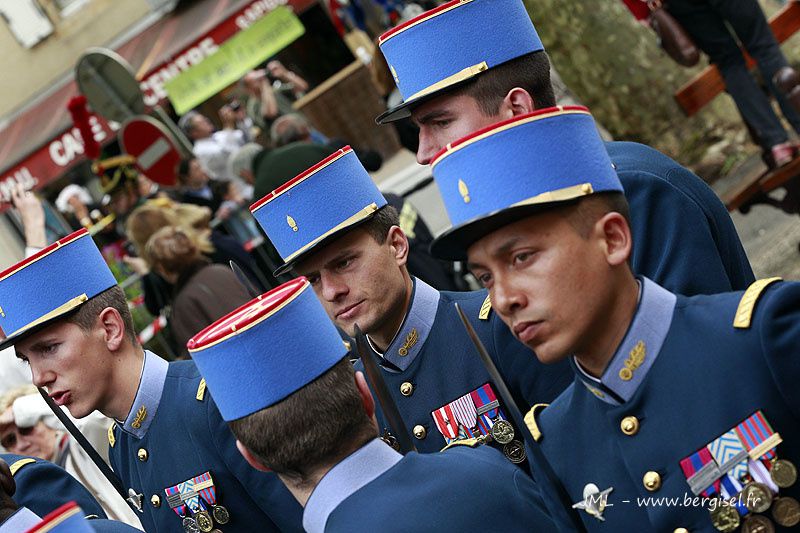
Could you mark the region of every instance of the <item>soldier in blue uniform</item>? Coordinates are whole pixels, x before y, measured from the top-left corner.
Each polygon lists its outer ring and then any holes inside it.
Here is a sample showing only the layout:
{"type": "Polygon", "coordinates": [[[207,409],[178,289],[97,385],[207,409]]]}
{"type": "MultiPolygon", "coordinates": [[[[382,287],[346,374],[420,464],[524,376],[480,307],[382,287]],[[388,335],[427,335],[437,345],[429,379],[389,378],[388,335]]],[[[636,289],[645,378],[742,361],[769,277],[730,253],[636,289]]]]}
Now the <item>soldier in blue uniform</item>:
{"type": "Polygon", "coordinates": [[[514,532],[553,531],[550,523],[533,503],[537,497],[532,480],[489,445],[470,450],[473,439],[438,454],[398,453],[378,438],[374,401],[362,373],[354,371],[340,336],[305,278],[296,278],[257,298],[197,334],[189,343],[189,351],[216,398],[223,418],[230,423],[242,453],[255,468],[273,470],[304,507],[303,524],[308,533],[370,531],[467,531],[480,521],[495,531],[514,532]]]}
{"type": "MultiPolygon", "coordinates": [[[[521,0],[454,0],[421,15],[385,33],[379,40],[380,48],[391,68],[404,102],[378,118],[378,122],[386,122],[410,115],[420,128],[419,162],[426,165],[447,144],[471,132],[509,118],[556,105],[549,76],[549,59],[521,0]]],[[[668,289],[684,294],[708,294],[745,288],[755,279],[731,219],[722,203],[701,179],[666,156],[644,145],[627,142],[610,142],[605,145],[630,205],[632,230],[637,243],[632,254],[633,272],[649,277],[668,289]]]]}
{"type": "Polygon", "coordinates": [[[220,525],[224,531],[250,531],[255,523],[261,531],[300,531],[301,509],[275,476],[254,471],[238,454],[232,434],[226,426],[194,365],[189,361],[169,363],[138,345],[126,299],[88,233],[81,229],[0,274],[0,328],[8,334],[1,346],[14,345],[18,356],[30,363],[34,385],[46,388],[54,402],[67,408],[78,419],[96,410],[118,421],[108,429],[110,462],[128,490],[128,501],[138,514],[146,531],[185,529],[206,531],[220,525]]]}
{"type": "Polygon", "coordinates": [[[454,226],[436,240],[436,249],[466,256],[472,273],[489,288],[494,309],[525,344],[546,364],[570,360],[576,379],[550,406],[533,408],[525,417],[544,454],[532,454],[544,501],[571,512],[575,525],[593,531],[787,531],[800,525],[800,488],[796,465],[800,459],[800,397],[796,384],[800,376],[800,284],[771,279],[754,282],[746,291],[688,297],[674,294],[644,276],[635,276],[628,261],[634,246],[621,184],[586,108],[547,109],[508,121],[452,144],[433,161],[433,171],[454,226]]]}
{"type": "MultiPolygon", "coordinates": [[[[77,502],[85,512],[84,516],[95,518],[106,518],[106,514],[100,505],[87,489],[61,467],[47,461],[31,457],[2,453],[0,459],[8,465],[10,474],[16,487],[16,491],[10,491],[3,486],[3,493],[13,492],[13,499],[19,507],[24,507],[40,516],[44,516],[61,505],[71,501],[77,502]]],[[[0,478],[4,479],[9,475],[0,467],[0,478]]]]}
{"type": "Polygon", "coordinates": [[[307,277],[334,323],[352,336],[356,323],[366,333],[372,349],[381,357],[382,373],[405,422],[416,439],[416,448],[422,452],[436,452],[455,440],[481,437],[493,440],[511,461],[521,463],[525,458],[521,437],[510,428],[505,407],[499,402],[485,369],[476,357],[452,304],[457,301],[478,323],[477,328],[516,393],[516,401],[526,408],[538,402],[548,402],[562,391],[572,378],[568,365],[542,366],[490,311],[485,292],[453,293],[437,291],[422,281],[411,277],[407,270],[408,240],[399,226],[396,212],[386,201],[349,147],[338,151],[255,203],[250,209],[285,262],[277,273],[293,268],[307,277]]]}

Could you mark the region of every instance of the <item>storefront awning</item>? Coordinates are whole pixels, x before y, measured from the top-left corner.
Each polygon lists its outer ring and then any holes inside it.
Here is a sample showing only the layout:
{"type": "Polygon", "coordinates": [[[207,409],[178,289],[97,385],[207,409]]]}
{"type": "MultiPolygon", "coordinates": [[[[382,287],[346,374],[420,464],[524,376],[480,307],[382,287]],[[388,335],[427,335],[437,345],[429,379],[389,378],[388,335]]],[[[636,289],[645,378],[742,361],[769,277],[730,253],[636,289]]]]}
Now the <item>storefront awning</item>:
{"type": "MultiPolygon", "coordinates": [[[[290,5],[299,14],[314,4],[317,0],[198,0],[185,9],[171,13],[115,50],[131,64],[140,82],[146,104],[151,107],[166,98],[162,83],[214,52],[216,48],[242,29],[280,5],[290,5]]],[[[68,82],[30,109],[18,116],[0,131],[0,211],[4,200],[9,200],[9,190],[16,183],[21,183],[28,188],[38,189],[59,177],[72,166],[83,160],[83,144],[79,132],[73,128],[67,108],[68,100],[79,93],[75,80],[71,78],[68,82]]],[[[100,117],[91,117],[96,140],[101,144],[109,142],[115,134],[111,126],[100,117]]]]}

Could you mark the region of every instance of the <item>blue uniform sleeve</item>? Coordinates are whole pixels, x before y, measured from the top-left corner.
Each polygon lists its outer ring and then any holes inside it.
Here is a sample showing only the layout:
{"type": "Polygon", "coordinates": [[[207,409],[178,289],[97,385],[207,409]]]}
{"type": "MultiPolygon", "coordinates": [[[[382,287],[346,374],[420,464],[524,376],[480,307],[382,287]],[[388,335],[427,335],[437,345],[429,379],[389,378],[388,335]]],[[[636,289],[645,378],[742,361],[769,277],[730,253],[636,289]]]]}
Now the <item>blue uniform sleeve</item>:
{"type": "Polygon", "coordinates": [[[236,446],[236,439],[223,419],[212,399],[208,398],[205,402],[207,406],[208,431],[212,438],[218,454],[228,469],[237,479],[263,512],[270,517],[277,529],[284,532],[302,532],[302,508],[297,501],[275,474],[258,471],[249,465],[241,455],[236,446]]]}
{"type": "Polygon", "coordinates": [[[60,506],[71,501],[75,501],[87,515],[95,515],[100,518],[108,517],[100,505],[90,492],[65,470],[54,464],[37,459],[35,463],[28,464],[20,468],[14,476],[16,487],[14,498],[18,505],[26,507],[38,515],[43,517],[60,506]]]}
{"type": "Polygon", "coordinates": [[[607,151],[615,165],[630,207],[634,243],[632,260],[634,272],[646,276],[673,292],[686,295],[707,294],[746,289],[754,280],[754,275],[734,225],[725,207],[710,187],[700,178],[665,155],[647,146],[629,142],[606,142],[607,151]]]}
{"type": "Polygon", "coordinates": [[[766,289],[766,292],[756,304],[755,315],[758,321],[755,326],[759,327],[764,354],[779,391],[793,411],[795,417],[800,418],[800,389],[797,385],[800,380],[800,322],[800,282],[785,282],[776,284],[766,289]]]}

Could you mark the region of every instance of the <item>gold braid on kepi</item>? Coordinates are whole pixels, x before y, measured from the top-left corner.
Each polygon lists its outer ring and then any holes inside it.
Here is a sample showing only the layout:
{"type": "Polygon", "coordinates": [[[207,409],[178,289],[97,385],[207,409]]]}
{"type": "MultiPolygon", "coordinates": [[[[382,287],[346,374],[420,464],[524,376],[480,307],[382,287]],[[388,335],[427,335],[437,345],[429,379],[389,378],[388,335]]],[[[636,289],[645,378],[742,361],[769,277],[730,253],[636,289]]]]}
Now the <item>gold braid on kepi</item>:
{"type": "Polygon", "coordinates": [[[100,177],[101,185],[103,192],[107,194],[112,194],[135,180],[138,176],[138,171],[134,165],[136,160],[134,156],[125,154],[111,157],[103,160],[97,161],[92,164],[92,171],[100,177]]]}

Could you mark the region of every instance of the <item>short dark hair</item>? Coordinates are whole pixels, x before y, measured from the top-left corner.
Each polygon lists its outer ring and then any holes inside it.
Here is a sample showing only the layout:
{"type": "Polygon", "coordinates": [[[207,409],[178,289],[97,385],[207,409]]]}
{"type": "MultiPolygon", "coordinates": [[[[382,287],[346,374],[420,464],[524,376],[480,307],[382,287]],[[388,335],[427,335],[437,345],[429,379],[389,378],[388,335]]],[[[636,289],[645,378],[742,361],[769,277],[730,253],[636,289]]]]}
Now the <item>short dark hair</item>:
{"type": "Polygon", "coordinates": [[[385,242],[391,227],[400,225],[399,214],[392,205],[388,204],[379,209],[373,216],[373,217],[363,224],[358,227],[363,229],[380,244],[385,242]]]}
{"type": "Polygon", "coordinates": [[[354,383],[354,369],[346,356],[318,378],[278,403],[245,417],[229,422],[231,429],[236,437],[263,465],[303,486],[309,486],[312,481],[309,477],[319,468],[339,461],[377,436],[377,430],[364,409],[361,396],[354,383]]]}
{"type": "Polygon", "coordinates": [[[95,326],[98,317],[103,310],[107,308],[112,308],[118,311],[122,318],[125,330],[126,337],[137,347],[138,343],[135,331],[132,317],[123,289],[117,285],[115,285],[110,288],[102,292],[91,298],[85,303],[78,307],[76,311],[66,316],[65,320],[78,326],[85,332],[89,331],[95,326]]]}
{"type": "Polygon", "coordinates": [[[606,214],[612,212],[616,212],[623,216],[630,226],[630,217],[629,206],[626,198],[622,192],[601,192],[585,197],[580,198],[577,202],[572,203],[567,209],[566,216],[569,222],[578,233],[584,238],[588,237],[589,233],[596,222],[606,214]]]}
{"type": "Polygon", "coordinates": [[[525,90],[531,95],[536,109],[540,109],[555,106],[556,102],[550,76],[550,63],[546,52],[542,51],[529,53],[492,68],[476,77],[474,81],[454,90],[453,94],[464,94],[473,98],[477,101],[482,112],[488,116],[493,116],[498,113],[504,97],[515,87],[519,87],[525,90]]]}

